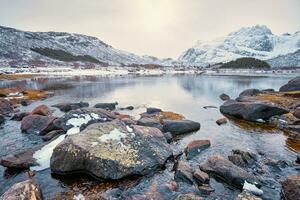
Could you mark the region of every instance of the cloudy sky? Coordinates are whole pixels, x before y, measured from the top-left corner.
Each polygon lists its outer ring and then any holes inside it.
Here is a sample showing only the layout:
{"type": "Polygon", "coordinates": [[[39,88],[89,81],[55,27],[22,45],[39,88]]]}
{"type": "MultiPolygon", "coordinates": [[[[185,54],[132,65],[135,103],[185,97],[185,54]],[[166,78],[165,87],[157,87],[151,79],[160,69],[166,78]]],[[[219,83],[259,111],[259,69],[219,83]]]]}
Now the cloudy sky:
{"type": "Polygon", "coordinates": [[[295,32],[300,30],[300,0],[0,0],[0,25],[8,26],[31,31],[59,31],[80,33],[95,36],[114,47],[141,55],[145,54],[160,57],[171,57],[176,58],[186,49],[190,47],[198,40],[210,40],[222,36],[243,26],[252,26],[258,24],[263,24],[268,26],[274,33],[279,34],[286,32],[295,32]]]}

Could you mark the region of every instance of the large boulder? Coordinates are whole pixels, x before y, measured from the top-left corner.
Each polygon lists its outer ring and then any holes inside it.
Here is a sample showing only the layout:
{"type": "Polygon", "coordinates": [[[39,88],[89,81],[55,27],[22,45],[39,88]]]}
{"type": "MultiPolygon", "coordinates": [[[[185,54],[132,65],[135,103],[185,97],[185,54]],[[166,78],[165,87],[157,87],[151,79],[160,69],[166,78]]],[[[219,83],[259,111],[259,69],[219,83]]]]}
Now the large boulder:
{"type": "Polygon", "coordinates": [[[62,174],[70,174],[76,172],[81,172],[89,174],[97,178],[108,179],[119,179],[131,175],[145,175],[158,168],[162,167],[167,159],[173,154],[164,136],[160,130],[156,128],[139,126],[135,125],[131,128],[127,126],[122,122],[118,120],[105,123],[98,123],[90,125],[83,131],[76,135],[72,135],[68,137],[54,149],[51,159],[51,169],[53,173],[62,174]]]}
{"type": "Polygon", "coordinates": [[[179,135],[188,133],[192,132],[197,131],[200,129],[200,123],[189,120],[163,120],[163,131],[165,132],[169,132],[173,135],[179,135]]]}
{"type": "Polygon", "coordinates": [[[38,106],[34,109],[32,110],[31,114],[41,115],[44,116],[48,116],[52,114],[52,112],[48,106],[44,105],[40,105],[38,106]]]}
{"type": "Polygon", "coordinates": [[[208,158],[208,160],[204,163],[200,165],[200,169],[205,172],[216,177],[230,185],[240,189],[242,189],[246,180],[249,183],[258,183],[258,179],[253,175],[249,173],[243,169],[235,165],[231,162],[223,157],[218,155],[214,156],[212,156],[208,158]]]}
{"type": "Polygon", "coordinates": [[[13,111],[13,108],[8,100],[1,98],[0,99],[0,114],[4,115],[8,114],[13,111]]]}
{"type": "Polygon", "coordinates": [[[261,93],[261,91],[257,89],[247,89],[243,91],[239,94],[239,97],[248,96],[256,96],[256,95],[261,93]]]}
{"type": "Polygon", "coordinates": [[[287,114],[285,113],[289,113],[289,111],[283,108],[277,107],[277,106],[264,103],[256,102],[239,102],[232,100],[230,100],[226,102],[220,107],[220,110],[222,114],[250,121],[256,121],[261,119],[266,120],[267,120],[273,116],[287,114]]]}
{"type": "Polygon", "coordinates": [[[300,76],[297,77],[291,80],[286,84],[282,86],[279,90],[281,92],[297,91],[300,90],[300,76]]]}
{"type": "Polygon", "coordinates": [[[292,176],[291,176],[287,178],[287,179],[282,182],[282,191],[283,195],[286,200],[300,200],[300,174],[292,176]]]}
{"type": "Polygon", "coordinates": [[[35,115],[29,115],[23,118],[21,124],[21,131],[25,133],[35,134],[42,135],[46,134],[46,133],[55,129],[53,122],[56,118],[55,117],[38,115],[34,114],[35,115]]]}
{"type": "Polygon", "coordinates": [[[22,182],[14,184],[11,188],[6,191],[0,198],[0,200],[44,200],[42,192],[38,185],[31,180],[27,180],[22,182]]]}
{"type": "Polygon", "coordinates": [[[58,108],[60,111],[64,112],[68,112],[72,110],[75,110],[80,108],[89,107],[89,104],[86,102],[73,103],[69,103],[63,102],[65,103],[61,103],[57,104],[51,106],[54,107],[58,108]]]}

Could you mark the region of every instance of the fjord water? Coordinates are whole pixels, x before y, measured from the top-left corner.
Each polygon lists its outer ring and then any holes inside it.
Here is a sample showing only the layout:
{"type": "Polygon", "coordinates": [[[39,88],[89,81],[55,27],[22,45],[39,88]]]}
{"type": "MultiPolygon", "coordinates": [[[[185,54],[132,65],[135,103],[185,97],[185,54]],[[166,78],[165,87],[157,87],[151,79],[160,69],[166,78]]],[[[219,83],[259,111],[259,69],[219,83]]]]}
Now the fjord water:
{"type": "MultiPolygon", "coordinates": [[[[204,160],[210,155],[217,154],[226,155],[230,154],[232,149],[240,149],[257,153],[263,153],[269,158],[291,162],[295,160],[296,154],[300,149],[300,143],[289,138],[286,134],[279,130],[275,129],[263,130],[256,127],[242,126],[231,122],[223,126],[219,126],[214,122],[223,116],[218,109],[212,108],[204,109],[203,106],[215,106],[219,107],[223,102],[218,98],[221,93],[225,93],[234,98],[242,91],[249,88],[266,89],[271,88],[278,90],[280,86],[286,83],[291,77],[276,76],[262,77],[240,76],[219,76],[187,75],[178,75],[174,76],[137,77],[133,76],[117,77],[76,76],[72,77],[43,77],[24,80],[8,81],[0,82],[0,87],[23,87],[37,89],[41,89],[48,88],[56,84],[62,84],[68,86],[62,89],[53,90],[54,96],[42,101],[33,102],[30,106],[20,108],[21,111],[31,111],[36,105],[45,104],[49,106],[57,103],[86,101],[92,106],[97,103],[102,102],[119,102],[118,107],[125,107],[131,105],[136,108],[132,111],[119,111],[122,113],[129,114],[138,118],[139,114],[145,111],[145,107],[158,107],[165,111],[171,111],[182,114],[187,118],[201,123],[201,128],[198,132],[187,135],[175,142],[173,146],[177,148],[178,151],[182,150],[187,143],[195,139],[209,139],[212,144],[210,148],[191,161],[197,164],[204,160]]],[[[8,121],[0,128],[0,136],[1,140],[0,151],[0,156],[2,156],[28,148],[41,143],[41,139],[33,135],[25,135],[20,132],[20,122],[8,121]]],[[[74,186],[75,183],[66,178],[59,177],[52,177],[49,169],[37,173],[35,177],[36,181],[41,185],[44,195],[48,198],[53,198],[56,192],[72,189],[83,193],[88,187],[83,182],[79,185],[74,186]]],[[[27,177],[25,173],[11,172],[0,166],[0,195],[14,183],[24,180],[27,177]]],[[[54,115],[59,116],[64,114],[55,109],[54,115]]],[[[281,177],[292,173],[287,169],[281,177]]],[[[88,183],[94,185],[98,182],[88,183]]]]}

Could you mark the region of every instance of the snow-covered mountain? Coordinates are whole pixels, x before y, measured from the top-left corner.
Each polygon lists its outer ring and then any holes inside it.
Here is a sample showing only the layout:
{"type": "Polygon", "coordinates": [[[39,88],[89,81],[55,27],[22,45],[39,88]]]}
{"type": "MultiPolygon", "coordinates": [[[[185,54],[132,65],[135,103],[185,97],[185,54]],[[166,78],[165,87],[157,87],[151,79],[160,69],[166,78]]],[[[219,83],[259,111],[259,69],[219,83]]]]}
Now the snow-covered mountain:
{"type": "Polygon", "coordinates": [[[274,35],[268,27],[259,25],[255,26],[242,28],[235,32],[233,32],[226,36],[209,42],[202,41],[198,41],[195,46],[187,50],[179,57],[179,61],[185,62],[189,65],[206,66],[231,61],[241,57],[254,57],[263,60],[265,60],[275,67],[290,66],[300,66],[299,52],[295,54],[300,48],[300,31],[293,34],[274,35]]]}
{"type": "Polygon", "coordinates": [[[0,66],[17,66],[21,65],[48,66],[68,66],[76,65],[74,66],[82,65],[86,66],[97,65],[121,65],[140,64],[175,65],[177,62],[171,59],[161,60],[157,58],[149,56],[140,56],[124,51],[116,49],[95,37],[88,36],[80,34],[67,33],[63,32],[33,32],[23,31],[11,28],[0,26],[0,66]]]}

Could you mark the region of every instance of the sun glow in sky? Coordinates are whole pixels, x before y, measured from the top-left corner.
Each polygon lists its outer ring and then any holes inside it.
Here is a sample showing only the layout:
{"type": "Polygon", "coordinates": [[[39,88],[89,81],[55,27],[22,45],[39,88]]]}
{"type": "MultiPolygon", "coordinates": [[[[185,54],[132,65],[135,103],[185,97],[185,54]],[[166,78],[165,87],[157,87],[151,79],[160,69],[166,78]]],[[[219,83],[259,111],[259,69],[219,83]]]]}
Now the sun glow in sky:
{"type": "Polygon", "coordinates": [[[229,33],[245,26],[253,26],[258,24],[266,25],[276,34],[281,34],[287,32],[293,33],[300,30],[300,0],[180,0],[62,0],[0,0],[0,25],[31,31],[55,31],[72,32],[95,36],[116,48],[141,55],[150,55],[160,57],[171,57],[176,58],[185,50],[194,45],[197,40],[211,40],[229,33]]]}

